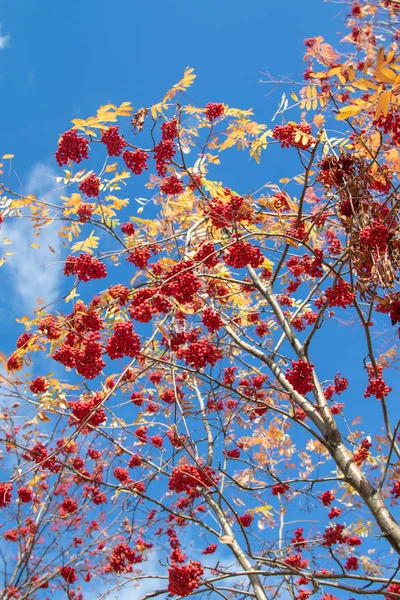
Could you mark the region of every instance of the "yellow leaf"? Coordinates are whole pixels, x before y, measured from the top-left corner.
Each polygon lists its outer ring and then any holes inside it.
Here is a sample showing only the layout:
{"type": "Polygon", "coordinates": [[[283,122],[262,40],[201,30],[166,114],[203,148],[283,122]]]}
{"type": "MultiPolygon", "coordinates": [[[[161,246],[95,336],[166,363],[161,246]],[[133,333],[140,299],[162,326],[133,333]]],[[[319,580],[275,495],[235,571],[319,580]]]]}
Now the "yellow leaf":
{"type": "Polygon", "coordinates": [[[77,292],[76,288],[73,288],[66,298],[65,297],[65,302],[68,302],[77,296],[79,296],[79,294],[77,294],[77,292]]]}
{"type": "Polygon", "coordinates": [[[286,177],[284,178],[283,178],[279,180],[281,184],[282,183],[288,183],[290,180],[291,179],[286,177]]]}
{"type": "Polygon", "coordinates": [[[294,101],[298,101],[298,96],[293,92],[291,92],[291,96],[294,101]]]}
{"type": "Polygon", "coordinates": [[[343,107],[339,110],[339,114],[336,117],[337,120],[344,120],[350,117],[355,116],[361,111],[362,107],[363,106],[355,105],[351,105],[343,107]]]}
{"type": "Polygon", "coordinates": [[[34,243],[31,243],[31,247],[35,249],[39,249],[40,247],[40,246],[34,243]]]}
{"type": "Polygon", "coordinates": [[[376,70],[374,74],[376,79],[379,81],[386,83],[394,83],[395,80],[397,76],[395,72],[391,69],[387,67],[380,67],[380,68],[376,70]]]}
{"type": "Polygon", "coordinates": [[[14,154],[4,154],[2,157],[2,159],[12,159],[14,156],[14,154]]]}
{"type": "Polygon", "coordinates": [[[117,168],[117,162],[111,164],[106,167],[105,172],[111,172],[116,170],[117,168]]]}
{"type": "Polygon", "coordinates": [[[318,79],[324,79],[326,77],[326,73],[324,72],[318,72],[314,73],[310,73],[311,77],[318,79]]]}
{"type": "Polygon", "coordinates": [[[379,118],[382,112],[385,117],[388,113],[391,99],[391,94],[392,94],[390,90],[383,92],[380,96],[378,101],[377,104],[375,115],[375,119],[379,119],[379,118]]]}

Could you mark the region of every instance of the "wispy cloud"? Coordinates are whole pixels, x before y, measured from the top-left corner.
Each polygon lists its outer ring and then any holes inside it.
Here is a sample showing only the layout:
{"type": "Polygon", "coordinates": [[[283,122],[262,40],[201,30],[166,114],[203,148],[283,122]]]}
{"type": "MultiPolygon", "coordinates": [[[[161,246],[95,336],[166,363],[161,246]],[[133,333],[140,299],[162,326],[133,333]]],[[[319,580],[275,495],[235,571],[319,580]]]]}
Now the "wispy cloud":
{"type": "MultiPolygon", "coordinates": [[[[3,225],[5,236],[12,241],[12,245],[7,246],[6,250],[11,250],[15,253],[8,258],[7,262],[4,266],[11,280],[11,290],[24,310],[31,311],[37,304],[37,298],[44,299],[47,303],[56,299],[59,295],[62,273],[60,261],[61,257],[61,239],[58,235],[56,225],[50,224],[42,230],[40,237],[33,237],[33,230],[30,218],[7,219],[3,225]],[[39,249],[35,249],[31,246],[32,242],[39,245],[39,249]]],[[[25,186],[26,193],[36,194],[37,198],[45,198],[51,202],[51,193],[55,186],[55,173],[48,165],[38,162],[31,170],[25,186]]]]}
{"type": "Polygon", "coordinates": [[[0,23],[0,50],[2,50],[8,46],[11,38],[10,35],[3,35],[2,32],[2,27],[0,23]]]}

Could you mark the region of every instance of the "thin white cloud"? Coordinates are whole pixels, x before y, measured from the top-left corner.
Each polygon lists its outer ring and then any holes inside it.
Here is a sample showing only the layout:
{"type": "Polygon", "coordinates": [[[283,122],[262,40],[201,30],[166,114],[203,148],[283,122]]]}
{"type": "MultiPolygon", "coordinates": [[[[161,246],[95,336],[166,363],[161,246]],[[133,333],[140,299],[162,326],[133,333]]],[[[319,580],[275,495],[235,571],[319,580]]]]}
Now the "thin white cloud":
{"type": "Polygon", "coordinates": [[[6,48],[9,44],[11,38],[10,35],[2,35],[1,30],[2,28],[0,23],[0,50],[2,50],[6,48]]]}
{"type": "MultiPolygon", "coordinates": [[[[37,304],[37,299],[41,298],[48,303],[56,299],[59,295],[62,275],[61,254],[61,239],[57,232],[58,228],[56,224],[50,224],[43,229],[39,237],[34,237],[32,223],[28,217],[6,219],[2,227],[5,236],[13,242],[2,250],[10,250],[14,252],[8,259],[4,266],[11,280],[11,290],[24,310],[31,311],[37,304]],[[41,247],[37,250],[31,246],[32,242],[41,247]]],[[[35,194],[37,198],[45,198],[51,202],[51,193],[56,187],[55,179],[56,173],[48,166],[39,162],[31,170],[26,183],[25,189],[26,193],[35,194]]],[[[58,197],[55,193],[54,200],[58,197]]]]}

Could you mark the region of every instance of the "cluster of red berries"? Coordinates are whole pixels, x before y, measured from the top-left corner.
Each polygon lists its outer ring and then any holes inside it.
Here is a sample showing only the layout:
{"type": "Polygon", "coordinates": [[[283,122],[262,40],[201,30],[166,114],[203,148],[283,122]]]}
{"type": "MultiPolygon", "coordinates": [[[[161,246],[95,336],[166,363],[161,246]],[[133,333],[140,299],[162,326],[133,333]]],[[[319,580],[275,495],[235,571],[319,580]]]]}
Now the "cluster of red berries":
{"type": "Polygon", "coordinates": [[[348,386],[348,382],[345,377],[341,377],[339,372],[334,379],[333,385],[328,385],[326,389],[324,390],[324,394],[327,400],[331,399],[335,393],[339,395],[346,390],[348,386]]]}
{"type": "Polygon", "coordinates": [[[211,544],[207,546],[202,552],[203,555],[207,555],[212,554],[217,550],[217,544],[211,544]]]}
{"type": "Polygon", "coordinates": [[[141,247],[137,247],[130,251],[126,259],[129,263],[130,262],[140,269],[146,269],[148,261],[151,257],[151,252],[148,246],[143,246],[141,247]]]}
{"type": "Polygon", "coordinates": [[[384,594],[385,598],[385,600],[396,600],[400,594],[400,584],[393,584],[393,583],[388,586],[386,593],[384,594]]]}
{"type": "Polygon", "coordinates": [[[373,219],[371,225],[366,227],[360,231],[360,242],[371,248],[371,250],[378,254],[386,252],[387,248],[389,232],[387,227],[376,219],[373,219]]]}
{"type": "Polygon", "coordinates": [[[372,443],[367,439],[363,439],[361,442],[360,447],[354,452],[353,459],[355,463],[357,466],[361,466],[367,459],[370,453],[369,451],[372,446],[372,443]]]}
{"type": "Polygon", "coordinates": [[[326,289],[325,294],[326,299],[328,302],[329,307],[341,307],[345,309],[353,303],[356,297],[355,292],[351,291],[351,285],[345,281],[346,280],[339,278],[335,285],[326,289]]]}
{"type": "Polygon", "coordinates": [[[87,176],[89,177],[84,178],[82,182],[80,183],[79,188],[86,196],[91,197],[98,197],[100,192],[100,180],[94,173],[87,176]]]}
{"type": "Polygon", "coordinates": [[[4,507],[9,505],[11,501],[12,493],[12,484],[10,483],[2,483],[4,482],[0,483],[0,507],[4,507]]]}
{"type": "Polygon", "coordinates": [[[140,351],[140,338],[133,330],[133,325],[130,321],[123,323],[120,322],[115,324],[113,333],[109,339],[106,349],[107,353],[112,360],[126,356],[128,356],[132,358],[138,355],[140,351]]]}
{"type": "Polygon", "coordinates": [[[98,426],[105,422],[106,418],[106,414],[104,410],[100,405],[103,399],[101,394],[96,394],[71,403],[70,404],[71,410],[74,417],[73,422],[79,426],[83,423],[85,423],[85,428],[80,432],[85,433],[98,426]]]}
{"type": "Polygon", "coordinates": [[[38,377],[32,381],[30,385],[30,389],[32,393],[37,394],[41,394],[46,392],[48,388],[47,380],[43,377],[38,377]]]}
{"type": "Polygon", "coordinates": [[[214,366],[218,360],[222,359],[222,352],[213,344],[205,340],[199,340],[189,345],[186,349],[182,348],[178,349],[178,357],[185,360],[186,365],[188,365],[196,369],[201,369],[207,366],[207,364],[214,366]]]}
{"type": "Polygon", "coordinates": [[[160,191],[165,194],[172,195],[177,195],[183,193],[184,189],[184,186],[181,180],[177,176],[173,175],[163,179],[160,184],[160,191]]]}
{"type": "Polygon", "coordinates": [[[211,268],[215,266],[219,263],[218,253],[217,253],[213,244],[211,243],[203,243],[198,250],[192,259],[197,262],[202,262],[206,267],[211,268]]]}
{"type": "Polygon", "coordinates": [[[296,147],[302,149],[307,149],[315,143],[315,139],[311,134],[311,126],[305,123],[297,124],[293,122],[290,122],[283,126],[276,125],[273,131],[273,138],[279,140],[282,148],[296,147]]]}
{"type": "Polygon", "coordinates": [[[230,196],[229,202],[223,202],[220,198],[215,198],[210,201],[206,208],[206,212],[210,218],[212,223],[216,228],[221,229],[225,227],[232,227],[233,224],[245,221],[251,223],[253,219],[253,211],[249,204],[240,196],[230,196]]]}
{"type": "Polygon", "coordinates": [[[193,272],[194,261],[188,260],[183,260],[173,266],[173,267],[165,276],[165,280],[167,280],[162,289],[165,295],[174,297],[179,303],[184,304],[193,300],[193,296],[198,292],[201,287],[201,281],[193,272]]]}
{"type": "Polygon", "coordinates": [[[88,152],[89,142],[85,138],[78,136],[77,131],[72,129],[63,134],[60,139],[57,151],[56,150],[55,156],[56,160],[60,167],[68,163],[70,160],[77,163],[81,162],[82,158],[88,159],[88,152]]]}
{"type": "Polygon", "coordinates": [[[97,259],[93,258],[91,254],[87,253],[81,253],[78,257],[70,255],[66,258],[64,269],[64,275],[76,275],[80,281],[86,282],[93,279],[99,279],[107,277],[106,265],[97,259]]]}
{"type": "Polygon", "coordinates": [[[316,249],[314,258],[306,254],[300,258],[295,256],[291,257],[287,261],[287,266],[292,275],[297,278],[303,274],[308,275],[313,278],[320,278],[323,274],[323,270],[321,269],[323,258],[323,253],[321,249],[316,249]]]}
{"type": "Polygon", "coordinates": [[[330,506],[333,501],[335,500],[335,496],[333,492],[330,490],[323,492],[319,498],[324,506],[330,506]]]}
{"type": "Polygon", "coordinates": [[[170,594],[185,597],[189,595],[201,585],[201,578],[204,573],[204,569],[200,562],[191,560],[187,563],[181,566],[179,563],[173,562],[171,566],[168,570],[168,580],[169,578],[168,591],[170,594]]]}
{"type": "Polygon", "coordinates": [[[391,492],[391,493],[396,499],[400,498],[400,479],[393,481],[393,486],[391,492]]]}
{"type": "Polygon", "coordinates": [[[166,141],[167,140],[174,140],[178,135],[178,122],[176,118],[174,118],[169,121],[166,121],[162,123],[161,128],[162,140],[166,141]]]}
{"type": "Polygon", "coordinates": [[[296,391],[300,394],[304,395],[313,390],[314,385],[312,375],[314,365],[301,360],[296,361],[292,361],[292,368],[287,371],[286,377],[289,382],[296,391]]]}
{"type": "Polygon", "coordinates": [[[169,430],[166,434],[172,446],[176,448],[176,449],[180,449],[184,446],[186,439],[184,435],[180,434],[178,434],[178,432],[169,430]]]}
{"type": "Polygon", "coordinates": [[[156,168],[157,172],[160,177],[164,177],[168,166],[171,162],[174,156],[176,151],[176,147],[174,142],[171,138],[166,140],[161,140],[154,148],[154,158],[156,162],[156,168]]]}
{"type": "Polygon", "coordinates": [[[285,494],[289,489],[289,485],[284,483],[277,483],[279,484],[274,484],[271,489],[271,492],[273,496],[277,496],[283,494],[285,494]]]}
{"type": "Polygon", "coordinates": [[[33,493],[31,488],[27,486],[21,486],[18,490],[17,492],[21,502],[26,503],[32,501],[33,497],[33,493]]]}
{"type": "Polygon", "coordinates": [[[47,449],[41,442],[37,442],[33,448],[22,455],[22,459],[32,461],[40,465],[41,470],[48,470],[54,473],[58,473],[62,467],[57,462],[54,456],[49,456],[47,449]]]}
{"type": "Polygon", "coordinates": [[[60,574],[66,582],[70,585],[71,585],[76,581],[78,580],[78,576],[76,574],[75,568],[71,566],[64,566],[59,569],[60,574]]]}
{"type": "Polygon", "coordinates": [[[308,561],[307,559],[303,559],[301,554],[297,553],[291,555],[284,559],[285,564],[296,569],[303,569],[308,567],[308,561]]]}
{"type": "Polygon", "coordinates": [[[357,557],[351,556],[349,556],[344,565],[345,570],[350,571],[356,571],[359,567],[358,561],[357,557]]]}
{"type": "Polygon", "coordinates": [[[337,238],[336,233],[333,229],[328,229],[326,232],[326,236],[328,244],[328,250],[330,254],[335,255],[339,255],[342,251],[343,248],[341,243],[339,239],[337,238]]]}
{"type": "Polygon", "coordinates": [[[210,333],[214,333],[223,327],[223,322],[219,314],[214,311],[209,307],[204,310],[202,317],[202,321],[204,325],[210,333]]]}
{"type": "Polygon", "coordinates": [[[129,292],[128,288],[127,288],[121,284],[115,284],[117,285],[110,286],[109,291],[110,296],[115,300],[122,306],[124,306],[128,303],[129,299],[129,292]]]}
{"type": "Polygon", "coordinates": [[[240,522],[243,527],[249,527],[251,524],[254,518],[250,513],[245,513],[245,514],[238,517],[239,522],[240,522]]]}
{"type": "Polygon", "coordinates": [[[216,484],[215,473],[208,466],[202,467],[187,464],[183,464],[173,468],[169,481],[169,489],[177,493],[184,492],[191,497],[197,497],[200,493],[195,489],[199,487],[209,488],[216,484]]]}
{"type": "Polygon", "coordinates": [[[374,395],[377,399],[382,400],[392,391],[392,388],[386,385],[386,384],[382,377],[383,369],[382,365],[376,365],[377,375],[376,377],[372,364],[367,365],[368,377],[369,383],[365,391],[364,396],[366,398],[374,395]]]}
{"type": "Polygon", "coordinates": [[[76,336],[73,342],[79,341],[79,345],[68,344],[69,339],[61,345],[52,356],[54,360],[59,362],[68,368],[76,368],[78,374],[88,379],[93,379],[99,375],[105,364],[102,358],[102,347],[100,341],[100,336],[98,332],[92,332],[87,337],[82,340],[76,336]]]}
{"type": "Polygon", "coordinates": [[[121,543],[114,547],[111,555],[109,560],[109,564],[112,571],[116,573],[121,573],[129,571],[129,565],[139,563],[143,561],[143,559],[135,550],[131,549],[127,543],[121,543]]]}
{"type": "Polygon", "coordinates": [[[111,126],[105,131],[103,131],[101,141],[105,144],[107,148],[107,152],[109,156],[120,156],[123,148],[126,147],[127,143],[120,135],[118,126],[111,126]]]}
{"type": "Polygon", "coordinates": [[[357,546],[361,545],[361,539],[357,536],[343,535],[343,533],[345,526],[341,524],[337,524],[326,528],[323,537],[324,540],[322,544],[323,546],[330,547],[337,543],[342,544],[346,544],[350,546],[357,546]]]}
{"type": "Polygon", "coordinates": [[[140,175],[143,171],[148,169],[147,161],[149,157],[148,153],[141,149],[137,149],[134,151],[125,150],[122,156],[124,161],[127,168],[137,175],[140,175]]]}
{"type": "Polygon", "coordinates": [[[62,515],[66,515],[74,513],[78,510],[78,504],[76,501],[69,497],[65,497],[60,507],[60,512],[62,515]]]}
{"type": "Polygon", "coordinates": [[[223,104],[219,103],[213,103],[209,102],[206,106],[205,115],[207,119],[211,122],[212,122],[216,119],[224,114],[225,109],[223,104]]]}
{"type": "Polygon", "coordinates": [[[83,334],[90,331],[99,331],[104,328],[104,324],[98,312],[89,307],[88,309],[82,301],[77,301],[75,305],[72,313],[68,316],[67,321],[72,333],[81,333],[83,334]]]}
{"type": "Polygon", "coordinates": [[[94,212],[94,208],[92,204],[88,203],[82,203],[79,207],[77,211],[77,215],[79,216],[79,222],[83,224],[87,222],[92,216],[94,212]]]}
{"type": "Polygon", "coordinates": [[[44,334],[50,340],[54,340],[58,339],[61,335],[61,331],[56,322],[54,316],[48,315],[42,319],[38,325],[38,330],[44,334]]]}
{"type": "Polygon", "coordinates": [[[224,259],[226,264],[234,268],[243,268],[249,265],[255,268],[259,267],[264,261],[264,257],[260,250],[256,248],[246,241],[238,240],[224,253],[224,259]]]}
{"type": "Polygon", "coordinates": [[[400,112],[397,110],[396,114],[391,109],[386,116],[382,114],[381,115],[378,120],[373,121],[374,126],[383,131],[384,134],[391,134],[391,144],[396,146],[400,146],[400,112]]]}

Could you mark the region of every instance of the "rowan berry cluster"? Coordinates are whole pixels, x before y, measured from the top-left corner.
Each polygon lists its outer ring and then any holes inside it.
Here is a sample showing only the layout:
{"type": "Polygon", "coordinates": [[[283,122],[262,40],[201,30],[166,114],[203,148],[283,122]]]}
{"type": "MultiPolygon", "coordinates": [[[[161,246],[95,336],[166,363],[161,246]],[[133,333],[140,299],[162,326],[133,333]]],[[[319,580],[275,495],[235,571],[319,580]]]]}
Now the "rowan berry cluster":
{"type": "Polygon", "coordinates": [[[366,227],[360,231],[360,242],[368,247],[377,254],[386,252],[388,243],[389,230],[384,224],[380,223],[377,219],[373,219],[371,225],[366,227]]]}
{"type": "Polygon", "coordinates": [[[112,126],[102,133],[101,141],[105,144],[107,148],[107,152],[109,156],[120,156],[123,148],[126,147],[127,143],[120,135],[118,126],[112,126]]]}
{"type": "Polygon", "coordinates": [[[115,284],[117,285],[110,286],[109,291],[110,296],[115,300],[116,300],[119,305],[124,306],[128,303],[129,299],[129,292],[128,288],[127,288],[121,284],[115,284]]]}
{"type": "Polygon", "coordinates": [[[388,586],[387,591],[384,595],[385,596],[385,600],[396,600],[400,594],[400,584],[393,584],[393,583],[388,586]]]}
{"type": "Polygon", "coordinates": [[[149,442],[148,441],[148,427],[144,426],[140,426],[142,427],[138,427],[134,432],[134,435],[138,438],[140,442],[145,443],[149,442]]]}
{"type": "Polygon", "coordinates": [[[345,570],[350,571],[356,571],[359,567],[358,561],[357,557],[351,556],[349,556],[344,565],[345,570]]]}
{"type": "Polygon", "coordinates": [[[27,486],[21,486],[18,490],[17,492],[21,502],[27,503],[33,500],[33,493],[31,488],[27,486]]]}
{"type": "Polygon", "coordinates": [[[205,115],[207,119],[211,122],[212,122],[216,119],[224,114],[225,109],[223,104],[219,103],[213,103],[209,102],[206,106],[205,115]]]}
{"type": "Polygon", "coordinates": [[[76,275],[80,281],[86,282],[95,279],[99,279],[107,277],[106,265],[97,259],[93,258],[91,254],[87,253],[81,253],[78,257],[70,255],[66,258],[64,269],[64,275],[76,275]]]}
{"type": "Polygon", "coordinates": [[[174,297],[179,303],[184,304],[193,300],[193,296],[198,292],[201,287],[201,281],[193,272],[194,261],[190,260],[183,260],[173,266],[174,267],[164,275],[167,282],[163,285],[162,290],[165,294],[165,295],[174,297]]]}
{"type": "Polygon", "coordinates": [[[76,501],[69,497],[65,497],[60,507],[60,511],[62,515],[66,515],[74,513],[78,510],[78,504],[76,501]]]}
{"type": "Polygon", "coordinates": [[[176,493],[185,492],[189,497],[194,498],[200,495],[196,488],[209,488],[216,484],[215,472],[211,470],[208,466],[202,467],[187,464],[183,464],[173,468],[169,481],[169,489],[176,492],[176,493]]]}
{"type": "Polygon", "coordinates": [[[11,501],[12,493],[12,484],[10,483],[2,483],[4,482],[0,483],[0,507],[5,507],[9,505],[11,501]]]}
{"type": "Polygon", "coordinates": [[[345,377],[341,377],[339,372],[334,379],[333,385],[328,385],[324,392],[326,399],[330,400],[335,393],[339,395],[346,390],[348,386],[348,382],[345,377]]]}
{"type": "Polygon", "coordinates": [[[154,148],[154,158],[156,162],[156,168],[157,172],[160,177],[164,177],[166,173],[167,167],[171,162],[176,152],[176,147],[174,141],[171,139],[167,139],[165,140],[161,140],[154,148]]]}
{"type": "Polygon", "coordinates": [[[74,417],[71,421],[79,427],[84,423],[85,425],[81,432],[83,433],[87,433],[92,430],[92,428],[97,427],[106,421],[106,414],[103,408],[100,406],[103,399],[101,394],[96,394],[70,403],[71,410],[74,417]]]}
{"type": "Polygon", "coordinates": [[[383,369],[382,365],[376,365],[377,376],[375,376],[375,372],[372,365],[367,365],[368,377],[369,383],[365,391],[364,396],[366,398],[374,395],[377,399],[382,400],[392,391],[392,388],[386,385],[386,384],[382,377],[383,369]]]}
{"type": "Polygon", "coordinates": [[[57,462],[55,456],[49,456],[47,449],[41,442],[37,442],[31,450],[29,450],[22,455],[23,459],[26,460],[33,461],[40,466],[41,470],[48,470],[54,473],[58,473],[62,467],[57,462]]]}
{"type": "Polygon", "coordinates": [[[368,457],[370,453],[369,451],[372,446],[372,443],[367,439],[363,439],[361,442],[360,447],[354,452],[353,459],[355,463],[357,466],[361,466],[365,461],[368,457]]]}
{"type": "Polygon", "coordinates": [[[126,356],[128,356],[132,358],[138,355],[140,351],[140,338],[133,330],[133,325],[130,321],[123,323],[120,322],[115,324],[113,333],[109,339],[106,349],[107,353],[112,360],[126,356]]]}
{"type": "Polygon", "coordinates": [[[400,112],[397,110],[396,114],[391,109],[387,115],[382,114],[378,119],[373,121],[373,124],[376,128],[381,130],[385,134],[390,134],[391,138],[390,143],[396,146],[400,146],[400,112]]]}
{"type": "Polygon", "coordinates": [[[239,522],[240,522],[243,527],[249,527],[251,524],[254,518],[250,513],[245,513],[245,514],[238,517],[239,522]]]}
{"type": "Polygon", "coordinates": [[[255,268],[260,267],[264,260],[264,257],[260,250],[246,241],[238,240],[224,253],[224,259],[226,264],[234,268],[243,268],[249,265],[255,268]]]}
{"type": "Polygon", "coordinates": [[[308,567],[308,561],[307,559],[303,559],[301,554],[298,553],[296,554],[291,555],[284,559],[285,564],[296,569],[303,569],[308,567]]]}
{"type": "Polygon", "coordinates": [[[286,377],[289,382],[296,391],[300,394],[304,395],[313,390],[314,385],[312,375],[314,365],[301,360],[296,361],[292,361],[292,368],[287,371],[286,377]]]}
{"type": "Polygon", "coordinates": [[[77,212],[78,217],[79,215],[79,222],[83,224],[87,222],[92,216],[94,212],[94,208],[92,204],[88,203],[82,203],[78,209],[77,212]]]}
{"type": "Polygon", "coordinates": [[[207,555],[212,554],[217,550],[217,544],[211,544],[207,546],[202,552],[203,555],[207,555]]]}
{"type": "Polygon", "coordinates": [[[181,180],[177,176],[173,175],[163,179],[160,184],[160,191],[165,194],[172,195],[177,195],[183,193],[184,189],[184,186],[181,180]]]}
{"type": "Polygon", "coordinates": [[[30,389],[32,393],[37,394],[41,394],[46,392],[48,388],[47,380],[43,377],[38,377],[32,381],[30,385],[30,389]]]}
{"type": "Polygon", "coordinates": [[[59,569],[60,574],[66,582],[70,585],[71,585],[76,581],[78,580],[78,577],[73,566],[64,566],[59,569]]]}
{"type": "Polygon", "coordinates": [[[204,325],[210,333],[214,333],[223,327],[223,322],[219,314],[214,311],[210,308],[204,310],[202,317],[202,321],[204,325]]]}
{"type": "Polygon", "coordinates": [[[67,164],[70,161],[81,163],[82,158],[89,159],[88,152],[89,142],[85,138],[78,136],[77,131],[72,129],[63,134],[60,139],[57,151],[56,150],[55,157],[57,162],[60,167],[67,164]]]}
{"type": "Polygon", "coordinates": [[[122,155],[124,161],[127,168],[137,175],[140,175],[143,171],[148,169],[147,161],[149,157],[148,153],[141,149],[137,149],[134,151],[125,150],[122,155]]]}
{"type": "Polygon", "coordinates": [[[92,332],[82,340],[76,336],[67,336],[67,341],[60,346],[52,356],[54,360],[59,362],[68,368],[76,368],[77,373],[88,379],[93,379],[99,375],[105,364],[102,358],[102,347],[100,341],[100,336],[98,332],[92,332]]]}
{"type": "Polygon", "coordinates": [[[278,484],[274,484],[271,489],[271,492],[273,496],[277,496],[283,494],[285,494],[289,489],[289,485],[284,483],[276,483],[278,484]]]}
{"type": "Polygon", "coordinates": [[[161,128],[162,139],[163,141],[170,140],[174,140],[178,135],[178,122],[176,118],[174,118],[169,121],[166,121],[162,123],[161,128]]]}
{"type": "Polygon", "coordinates": [[[330,490],[323,492],[319,498],[324,506],[330,506],[333,501],[335,500],[335,496],[333,492],[330,490]]]}
{"type": "Polygon", "coordinates": [[[323,271],[321,267],[323,259],[323,252],[319,249],[315,249],[315,256],[311,257],[307,254],[302,256],[301,258],[293,256],[288,259],[286,264],[287,264],[288,269],[294,277],[298,278],[303,274],[309,275],[310,277],[317,278],[321,277],[323,275],[323,271]]]}
{"type": "Polygon", "coordinates": [[[39,322],[38,326],[38,330],[44,334],[50,340],[57,340],[61,335],[61,331],[55,320],[54,316],[48,315],[39,322]]]}
{"type": "Polygon", "coordinates": [[[187,564],[181,565],[176,562],[172,562],[171,566],[168,570],[168,580],[169,578],[168,591],[170,594],[185,597],[189,595],[201,585],[201,578],[204,573],[204,569],[200,562],[191,560],[187,564]]]}
{"type": "Polygon", "coordinates": [[[225,455],[229,458],[236,459],[240,458],[241,453],[239,449],[237,448],[236,448],[226,451],[225,450],[225,455]]]}
{"type": "Polygon", "coordinates": [[[325,292],[325,295],[328,302],[328,307],[341,307],[345,309],[353,303],[356,297],[355,293],[351,291],[351,285],[344,280],[340,278],[333,287],[328,287],[325,292]]]}
{"type": "Polygon", "coordinates": [[[207,364],[214,366],[218,360],[222,359],[222,352],[213,344],[205,340],[200,340],[189,345],[186,349],[180,348],[178,351],[178,357],[185,360],[185,363],[195,369],[201,369],[207,366],[207,364]]]}
{"type": "Polygon", "coordinates": [[[100,179],[93,173],[83,179],[78,188],[82,191],[82,193],[89,197],[98,197],[100,192],[100,179]]]}
{"type": "Polygon", "coordinates": [[[129,263],[130,262],[140,269],[146,269],[148,261],[151,257],[151,252],[148,246],[143,246],[141,247],[137,247],[130,251],[126,259],[129,263]]]}
{"type": "Polygon", "coordinates": [[[240,196],[230,196],[229,202],[223,202],[220,198],[215,198],[210,201],[206,208],[206,213],[210,218],[212,223],[216,228],[221,229],[225,227],[231,227],[236,223],[240,223],[246,221],[251,223],[253,219],[253,211],[250,205],[246,202],[244,198],[240,196]]]}
{"type": "Polygon", "coordinates": [[[184,446],[186,439],[184,435],[180,434],[178,434],[178,432],[169,430],[166,434],[172,446],[178,449],[182,448],[184,446]]]}
{"type": "Polygon", "coordinates": [[[202,262],[206,267],[211,268],[215,266],[219,263],[218,253],[217,253],[213,244],[211,243],[203,243],[193,257],[193,260],[197,262],[202,262]]]}
{"type": "Polygon", "coordinates": [[[272,136],[280,142],[282,148],[296,147],[302,149],[307,149],[315,143],[315,139],[311,134],[311,126],[304,123],[297,124],[293,122],[290,122],[282,126],[277,125],[274,128],[272,136]]]}

